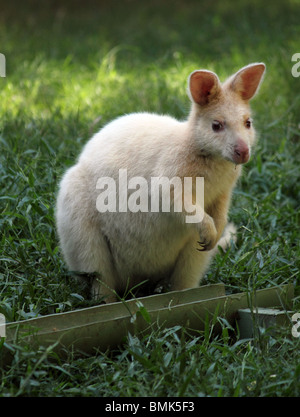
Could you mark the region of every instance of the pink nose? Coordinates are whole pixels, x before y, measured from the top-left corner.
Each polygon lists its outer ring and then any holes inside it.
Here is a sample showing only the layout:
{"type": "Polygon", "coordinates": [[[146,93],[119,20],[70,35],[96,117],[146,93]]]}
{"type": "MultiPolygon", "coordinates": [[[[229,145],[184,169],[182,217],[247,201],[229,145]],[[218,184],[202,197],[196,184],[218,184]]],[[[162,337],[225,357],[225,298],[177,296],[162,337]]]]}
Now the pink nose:
{"type": "Polygon", "coordinates": [[[250,154],[249,149],[247,145],[243,140],[239,139],[238,140],[234,148],[234,150],[233,159],[236,164],[242,164],[246,163],[249,159],[250,154]]]}

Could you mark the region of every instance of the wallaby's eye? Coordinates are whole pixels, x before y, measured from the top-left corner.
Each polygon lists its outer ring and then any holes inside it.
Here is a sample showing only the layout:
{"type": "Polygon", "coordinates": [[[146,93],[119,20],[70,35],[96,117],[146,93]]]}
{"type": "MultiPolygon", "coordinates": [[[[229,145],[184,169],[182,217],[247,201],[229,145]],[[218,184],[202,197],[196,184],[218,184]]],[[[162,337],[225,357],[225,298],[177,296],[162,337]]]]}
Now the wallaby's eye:
{"type": "Polygon", "coordinates": [[[220,122],[221,121],[214,120],[212,124],[212,130],[215,132],[219,132],[223,130],[224,128],[224,123],[220,122]]]}
{"type": "Polygon", "coordinates": [[[250,129],[252,125],[252,121],[249,117],[245,122],[245,127],[248,129],[250,129]]]}

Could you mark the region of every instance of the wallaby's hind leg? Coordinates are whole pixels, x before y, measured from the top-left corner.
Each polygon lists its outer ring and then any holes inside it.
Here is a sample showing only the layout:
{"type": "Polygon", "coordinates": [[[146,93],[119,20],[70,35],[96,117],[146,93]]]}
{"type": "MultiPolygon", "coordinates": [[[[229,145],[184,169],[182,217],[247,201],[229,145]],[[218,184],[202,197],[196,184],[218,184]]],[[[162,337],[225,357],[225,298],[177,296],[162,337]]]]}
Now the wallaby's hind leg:
{"type": "Polygon", "coordinates": [[[117,273],[114,267],[113,260],[108,244],[104,236],[99,233],[98,237],[98,245],[99,251],[95,252],[96,259],[95,263],[97,276],[93,279],[91,289],[91,295],[93,299],[97,299],[104,298],[105,302],[109,303],[117,301],[116,288],[117,290],[117,273]]]}
{"type": "Polygon", "coordinates": [[[86,178],[86,172],[77,166],[75,166],[68,171],[62,181],[57,201],[56,220],[60,243],[63,254],[70,271],[92,274],[96,273],[97,277],[92,284],[92,296],[98,299],[104,296],[108,302],[115,301],[114,291],[117,287],[117,275],[115,270],[112,256],[106,240],[101,231],[99,215],[96,211],[95,205],[88,195],[89,183],[86,178]],[[100,280],[104,283],[101,285],[100,280]]]}
{"type": "MultiPolygon", "coordinates": [[[[93,298],[97,299],[104,297],[107,302],[112,302],[116,300],[114,293],[117,287],[117,274],[115,270],[112,255],[108,246],[106,239],[101,232],[98,222],[91,216],[78,214],[75,208],[66,204],[62,204],[58,206],[57,215],[57,227],[60,239],[61,248],[66,262],[70,271],[81,273],[96,274],[97,278],[94,278],[92,283],[91,294],[93,298]]],[[[63,203],[67,203],[67,199],[64,199],[63,203]]],[[[80,279],[80,274],[76,276],[80,279]]]]}
{"type": "MultiPolygon", "coordinates": [[[[75,235],[65,229],[61,239],[61,243],[66,261],[71,271],[94,274],[97,276],[92,280],[91,291],[92,298],[97,299],[104,298],[106,302],[113,302],[117,300],[114,292],[117,286],[117,275],[113,264],[113,260],[106,240],[99,229],[92,225],[81,225],[75,235]]],[[[83,218],[80,223],[84,223],[83,218]]]]}

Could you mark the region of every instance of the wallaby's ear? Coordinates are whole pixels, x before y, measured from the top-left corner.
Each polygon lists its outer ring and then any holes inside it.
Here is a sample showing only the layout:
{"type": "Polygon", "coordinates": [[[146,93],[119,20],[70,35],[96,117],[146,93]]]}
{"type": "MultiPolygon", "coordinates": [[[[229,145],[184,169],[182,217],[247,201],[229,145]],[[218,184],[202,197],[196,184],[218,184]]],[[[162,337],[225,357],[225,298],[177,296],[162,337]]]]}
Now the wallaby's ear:
{"type": "Polygon", "coordinates": [[[256,64],[251,64],[243,68],[237,72],[234,76],[230,78],[230,88],[239,94],[243,100],[250,100],[255,94],[258,90],[260,84],[263,78],[264,73],[266,68],[264,63],[254,63],[256,64]]]}
{"type": "Polygon", "coordinates": [[[204,70],[196,70],[190,74],[188,81],[189,93],[191,99],[195,102],[200,105],[204,105],[209,103],[210,101],[214,99],[220,90],[220,83],[217,75],[210,71],[204,70]]]}

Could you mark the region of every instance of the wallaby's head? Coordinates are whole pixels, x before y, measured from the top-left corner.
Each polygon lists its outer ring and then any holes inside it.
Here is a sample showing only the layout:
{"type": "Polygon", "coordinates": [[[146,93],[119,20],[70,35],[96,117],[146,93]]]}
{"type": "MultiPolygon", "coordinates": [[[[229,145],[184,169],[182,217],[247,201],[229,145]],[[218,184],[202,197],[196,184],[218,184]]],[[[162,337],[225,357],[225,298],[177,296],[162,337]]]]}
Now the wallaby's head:
{"type": "Polygon", "coordinates": [[[255,95],[262,80],[265,69],[264,63],[255,63],[244,67],[228,79],[225,83],[221,84],[217,75],[210,71],[204,70],[197,70],[190,74],[188,81],[188,92],[192,102],[192,108],[190,118],[191,127],[193,130],[193,137],[195,138],[197,151],[204,156],[219,157],[230,161],[236,164],[241,164],[246,163],[249,159],[252,145],[255,139],[255,133],[250,112],[249,100],[255,95]]]}

